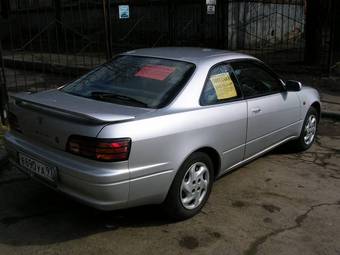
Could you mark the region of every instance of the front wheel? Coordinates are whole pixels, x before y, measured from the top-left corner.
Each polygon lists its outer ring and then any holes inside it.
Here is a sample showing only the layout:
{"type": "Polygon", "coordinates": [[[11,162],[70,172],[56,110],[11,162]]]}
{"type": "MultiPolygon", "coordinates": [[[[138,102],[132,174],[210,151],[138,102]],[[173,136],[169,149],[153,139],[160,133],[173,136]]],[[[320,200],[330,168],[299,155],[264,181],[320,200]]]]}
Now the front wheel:
{"type": "Polygon", "coordinates": [[[174,180],[163,206],[165,213],[171,218],[177,220],[183,220],[194,216],[200,211],[206,202],[210,194],[214,178],[213,164],[210,158],[207,154],[200,152],[196,152],[191,155],[181,166],[174,180]]]}
{"type": "Polygon", "coordinates": [[[294,140],[294,147],[299,151],[304,151],[310,148],[313,144],[317,135],[318,125],[319,120],[318,117],[319,116],[317,110],[313,107],[311,107],[307,113],[307,114],[304,121],[303,127],[301,131],[300,136],[295,142],[294,140]]]}

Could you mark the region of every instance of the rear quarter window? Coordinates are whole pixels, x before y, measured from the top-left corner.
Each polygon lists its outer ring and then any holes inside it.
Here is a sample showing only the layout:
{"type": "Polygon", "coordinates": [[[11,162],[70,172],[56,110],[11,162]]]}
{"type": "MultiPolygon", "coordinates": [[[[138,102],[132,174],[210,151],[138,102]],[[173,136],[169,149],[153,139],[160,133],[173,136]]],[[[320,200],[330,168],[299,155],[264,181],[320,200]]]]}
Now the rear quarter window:
{"type": "Polygon", "coordinates": [[[212,68],[209,73],[204,87],[201,95],[200,102],[201,105],[210,105],[222,103],[230,101],[236,100],[242,97],[241,92],[237,84],[237,80],[233,72],[231,67],[227,64],[221,64],[212,68]]]}

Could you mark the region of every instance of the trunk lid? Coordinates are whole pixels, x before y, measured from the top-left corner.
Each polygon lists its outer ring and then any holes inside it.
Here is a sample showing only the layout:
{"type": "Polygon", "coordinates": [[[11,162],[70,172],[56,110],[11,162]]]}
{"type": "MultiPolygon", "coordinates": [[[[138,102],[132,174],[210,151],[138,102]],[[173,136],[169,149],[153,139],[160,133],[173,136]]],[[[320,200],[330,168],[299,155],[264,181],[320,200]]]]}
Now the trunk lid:
{"type": "MultiPolygon", "coordinates": [[[[32,94],[26,93],[14,94],[15,104],[11,105],[10,110],[17,118],[21,130],[23,135],[31,140],[40,142],[48,145],[54,148],[65,150],[68,139],[70,135],[79,135],[92,137],[96,137],[101,130],[105,125],[119,122],[132,120],[137,117],[156,110],[121,105],[104,102],[76,96],[65,93],[58,90],[51,90],[32,94]]],[[[111,138],[115,138],[113,133],[111,138]]]]}

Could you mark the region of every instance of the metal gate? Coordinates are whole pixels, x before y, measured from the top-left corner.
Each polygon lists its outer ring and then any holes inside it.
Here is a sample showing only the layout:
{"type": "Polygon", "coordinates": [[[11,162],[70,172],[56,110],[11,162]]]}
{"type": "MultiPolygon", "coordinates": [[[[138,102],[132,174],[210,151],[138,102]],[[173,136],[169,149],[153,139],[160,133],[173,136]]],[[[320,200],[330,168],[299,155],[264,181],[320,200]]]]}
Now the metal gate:
{"type": "Polygon", "coordinates": [[[272,65],[277,64],[285,64],[303,62],[304,46],[305,8],[305,0],[275,1],[248,1],[228,0],[227,14],[228,18],[226,26],[228,30],[227,44],[229,49],[243,51],[259,57],[272,65]]]}
{"type": "Polygon", "coordinates": [[[208,14],[206,2],[202,0],[198,1],[176,1],[130,1],[131,16],[130,20],[120,20],[117,14],[119,4],[110,3],[112,30],[112,44],[114,48],[122,48],[151,47],[168,45],[214,47],[242,51],[255,55],[271,63],[301,62],[303,58],[304,48],[305,0],[257,0],[253,1],[245,0],[232,0],[216,1],[215,14],[208,14]]]}
{"type": "Polygon", "coordinates": [[[106,61],[105,52],[105,35],[102,3],[88,0],[82,1],[48,0],[41,1],[23,0],[8,1],[10,10],[7,18],[3,18],[2,26],[0,30],[3,46],[3,61],[6,67],[6,73],[8,92],[14,92],[28,90],[34,91],[58,86],[69,80],[106,61]]]}
{"type": "MultiPolygon", "coordinates": [[[[304,60],[305,48],[305,0],[219,0],[215,1],[197,0],[100,0],[0,0],[0,40],[2,40],[2,61],[6,67],[5,71],[8,91],[15,92],[26,90],[35,91],[55,87],[75,78],[90,69],[108,60],[118,52],[141,47],[176,46],[191,46],[212,47],[240,51],[254,55],[274,66],[298,64],[304,60]],[[120,5],[129,5],[129,17],[122,18],[119,14],[120,5]],[[213,12],[208,13],[207,2],[216,2],[213,12]]],[[[330,33],[329,23],[320,33],[324,36],[322,42],[324,55],[322,67],[334,64],[334,55],[330,55],[331,39],[334,33],[330,33]]]]}

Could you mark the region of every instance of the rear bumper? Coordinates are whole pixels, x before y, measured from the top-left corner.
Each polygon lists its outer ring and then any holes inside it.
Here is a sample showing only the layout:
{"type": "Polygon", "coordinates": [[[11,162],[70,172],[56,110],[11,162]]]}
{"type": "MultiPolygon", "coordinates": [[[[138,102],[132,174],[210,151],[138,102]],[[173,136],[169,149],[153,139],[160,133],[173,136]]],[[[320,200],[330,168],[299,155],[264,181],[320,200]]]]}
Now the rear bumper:
{"type": "Polygon", "coordinates": [[[175,174],[174,170],[169,168],[169,164],[148,165],[141,167],[143,169],[137,177],[131,179],[129,166],[127,161],[121,162],[99,162],[76,156],[69,153],[52,148],[43,144],[32,141],[15,132],[8,132],[5,136],[5,145],[9,155],[10,161],[15,167],[56,190],[71,196],[83,203],[101,210],[112,210],[149,204],[158,204],[163,202],[169,189],[175,174]],[[47,165],[56,167],[58,171],[58,177],[56,183],[50,183],[38,177],[19,165],[18,153],[22,153],[38,161],[47,165]]]}
{"type": "Polygon", "coordinates": [[[129,206],[129,191],[130,187],[128,162],[110,163],[102,163],[80,158],[68,153],[50,148],[45,145],[33,143],[28,140],[23,138],[20,134],[13,134],[10,132],[5,135],[5,145],[8,152],[11,163],[20,170],[30,175],[34,178],[53,188],[66,194],[84,203],[101,210],[111,210],[125,208],[129,206]],[[41,178],[34,176],[18,164],[18,153],[23,153],[48,165],[57,167],[58,171],[58,178],[55,184],[51,185],[49,182],[45,181],[41,178]]]}

